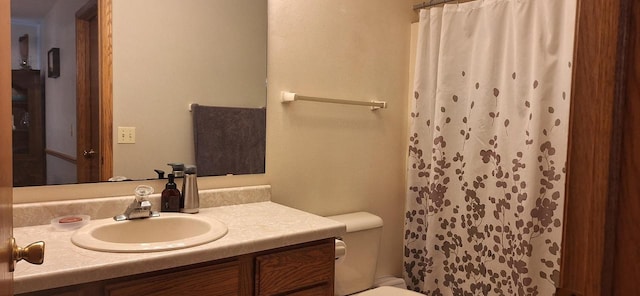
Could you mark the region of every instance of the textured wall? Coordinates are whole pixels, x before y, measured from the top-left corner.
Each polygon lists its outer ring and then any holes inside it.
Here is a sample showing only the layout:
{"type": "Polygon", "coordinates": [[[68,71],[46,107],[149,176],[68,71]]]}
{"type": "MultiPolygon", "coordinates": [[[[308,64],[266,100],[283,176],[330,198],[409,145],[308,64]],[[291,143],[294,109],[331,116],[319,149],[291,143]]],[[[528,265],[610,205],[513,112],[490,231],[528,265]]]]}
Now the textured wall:
{"type": "Polygon", "coordinates": [[[267,145],[267,172],[272,189],[272,199],[277,202],[321,215],[329,215],[364,210],[381,216],[385,222],[378,275],[400,275],[401,263],[406,151],[407,90],[409,62],[410,24],[416,15],[411,9],[411,1],[384,0],[376,1],[296,1],[270,0],[269,5],[269,42],[268,67],[269,87],[267,145]],[[284,105],[279,102],[282,90],[292,91],[303,95],[362,100],[380,99],[389,102],[389,109],[372,112],[367,107],[301,102],[284,105]]]}

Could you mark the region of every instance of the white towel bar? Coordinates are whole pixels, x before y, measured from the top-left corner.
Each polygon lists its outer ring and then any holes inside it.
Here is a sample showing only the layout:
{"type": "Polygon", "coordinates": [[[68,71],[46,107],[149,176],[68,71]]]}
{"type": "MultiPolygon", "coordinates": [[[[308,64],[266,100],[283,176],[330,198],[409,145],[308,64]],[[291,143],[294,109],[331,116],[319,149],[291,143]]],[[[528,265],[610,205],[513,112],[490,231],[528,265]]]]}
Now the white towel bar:
{"type": "Polygon", "coordinates": [[[312,97],[299,95],[295,93],[283,91],[281,94],[282,103],[287,103],[295,101],[310,101],[327,103],[344,104],[351,105],[370,106],[372,110],[376,110],[382,108],[387,108],[387,102],[383,101],[376,101],[374,100],[369,102],[363,101],[346,100],[340,99],[336,99],[316,97],[312,97]]]}

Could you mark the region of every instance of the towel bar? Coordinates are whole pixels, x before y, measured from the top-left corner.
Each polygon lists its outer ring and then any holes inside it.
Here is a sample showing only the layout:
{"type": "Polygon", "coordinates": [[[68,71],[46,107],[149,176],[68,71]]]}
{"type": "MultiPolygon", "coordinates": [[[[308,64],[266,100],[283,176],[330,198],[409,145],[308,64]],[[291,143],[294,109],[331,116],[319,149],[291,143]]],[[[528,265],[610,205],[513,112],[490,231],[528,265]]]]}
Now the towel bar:
{"type": "Polygon", "coordinates": [[[343,104],[351,105],[370,106],[372,111],[382,108],[387,108],[387,101],[376,101],[374,100],[369,102],[363,101],[347,100],[326,98],[305,96],[299,95],[295,93],[283,91],[281,93],[281,97],[282,103],[287,103],[295,101],[308,101],[328,103],[343,104]]]}

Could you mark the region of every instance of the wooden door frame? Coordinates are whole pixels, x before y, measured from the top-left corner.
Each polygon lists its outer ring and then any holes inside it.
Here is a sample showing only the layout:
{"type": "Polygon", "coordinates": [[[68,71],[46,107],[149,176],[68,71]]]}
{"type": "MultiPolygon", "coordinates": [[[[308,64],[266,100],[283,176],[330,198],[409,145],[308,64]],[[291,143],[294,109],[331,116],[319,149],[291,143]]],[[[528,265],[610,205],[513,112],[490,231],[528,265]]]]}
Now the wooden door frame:
{"type": "Polygon", "coordinates": [[[87,86],[90,85],[89,64],[87,60],[89,53],[89,19],[94,16],[98,16],[99,52],[99,107],[100,111],[99,122],[99,147],[97,147],[99,160],[99,181],[106,181],[112,176],[113,166],[113,131],[112,124],[113,120],[112,111],[113,106],[112,99],[112,27],[111,0],[97,0],[97,4],[85,6],[77,12],[76,19],[77,83],[77,97],[78,101],[77,116],[78,120],[77,127],[77,162],[78,182],[86,182],[90,179],[90,164],[83,159],[83,151],[91,145],[91,140],[83,136],[91,132],[87,129],[89,118],[89,106],[79,102],[87,102],[91,92],[87,86]]]}
{"type": "Polygon", "coordinates": [[[9,270],[9,262],[11,255],[11,245],[9,240],[12,236],[13,225],[12,204],[13,181],[12,158],[12,136],[13,132],[10,124],[11,120],[11,60],[11,46],[6,44],[10,44],[10,1],[0,1],[0,44],[4,44],[0,48],[0,138],[3,146],[0,150],[0,295],[13,295],[13,275],[9,270]]]}
{"type": "Polygon", "coordinates": [[[99,44],[99,62],[100,96],[100,143],[100,148],[102,156],[100,167],[100,177],[101,181],[106,181],[113,176],[113,79],[113,61],[112,38],[112,0],[98,0],[99,44]]]}
{"type": "Polygon", "coordinates": [[[617,202],[620,189],[620,171],[621,129],[623,125],[622,113],[625,97],[625,63],[630,0],[599,1],[595,0],[578,0],[571,108],[571,122],[567,169],[567,190],[565,206],[565,219],[560,278],[560,287],[586,295],[612,295],[613,256],[615,248],[615,224],[617,212],[617,202]]]}
{"type": "Polygon", "coordinates": [[[92,87],[91,72],[91,20],[98,17],[98,7],[96,1],[90,1],[76,12],[76,54],[77,74],[76,81],[76,109],[77,129],[76,133],[77,141],[76,146],[77,182],[82,183],[99,181],[92,178],[92,164],[96,163],[84,156],[84,152],[88,149],[95,150],[96,154],[90,158],[102,159],[102,154],[99,146],[95,147],[91,136],[93,131],[91,127],[91,120],[96,118],[92,117],[91,106],[91,85],[92,87]]]}

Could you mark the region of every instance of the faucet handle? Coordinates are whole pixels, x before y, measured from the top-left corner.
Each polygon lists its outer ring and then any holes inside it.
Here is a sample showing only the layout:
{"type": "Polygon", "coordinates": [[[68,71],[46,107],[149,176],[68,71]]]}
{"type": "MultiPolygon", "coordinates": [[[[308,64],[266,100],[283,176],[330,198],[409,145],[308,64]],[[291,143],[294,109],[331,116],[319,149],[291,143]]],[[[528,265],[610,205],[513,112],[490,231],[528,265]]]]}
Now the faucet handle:
{"type": "Polygon", "coordinates": [[[154,190],[151,186],[143,185],[138,185],[134,191],[136,198],[137,201],[141,202],[145,200],[146,200],[147,197],[154,192],[154,190]]]}

